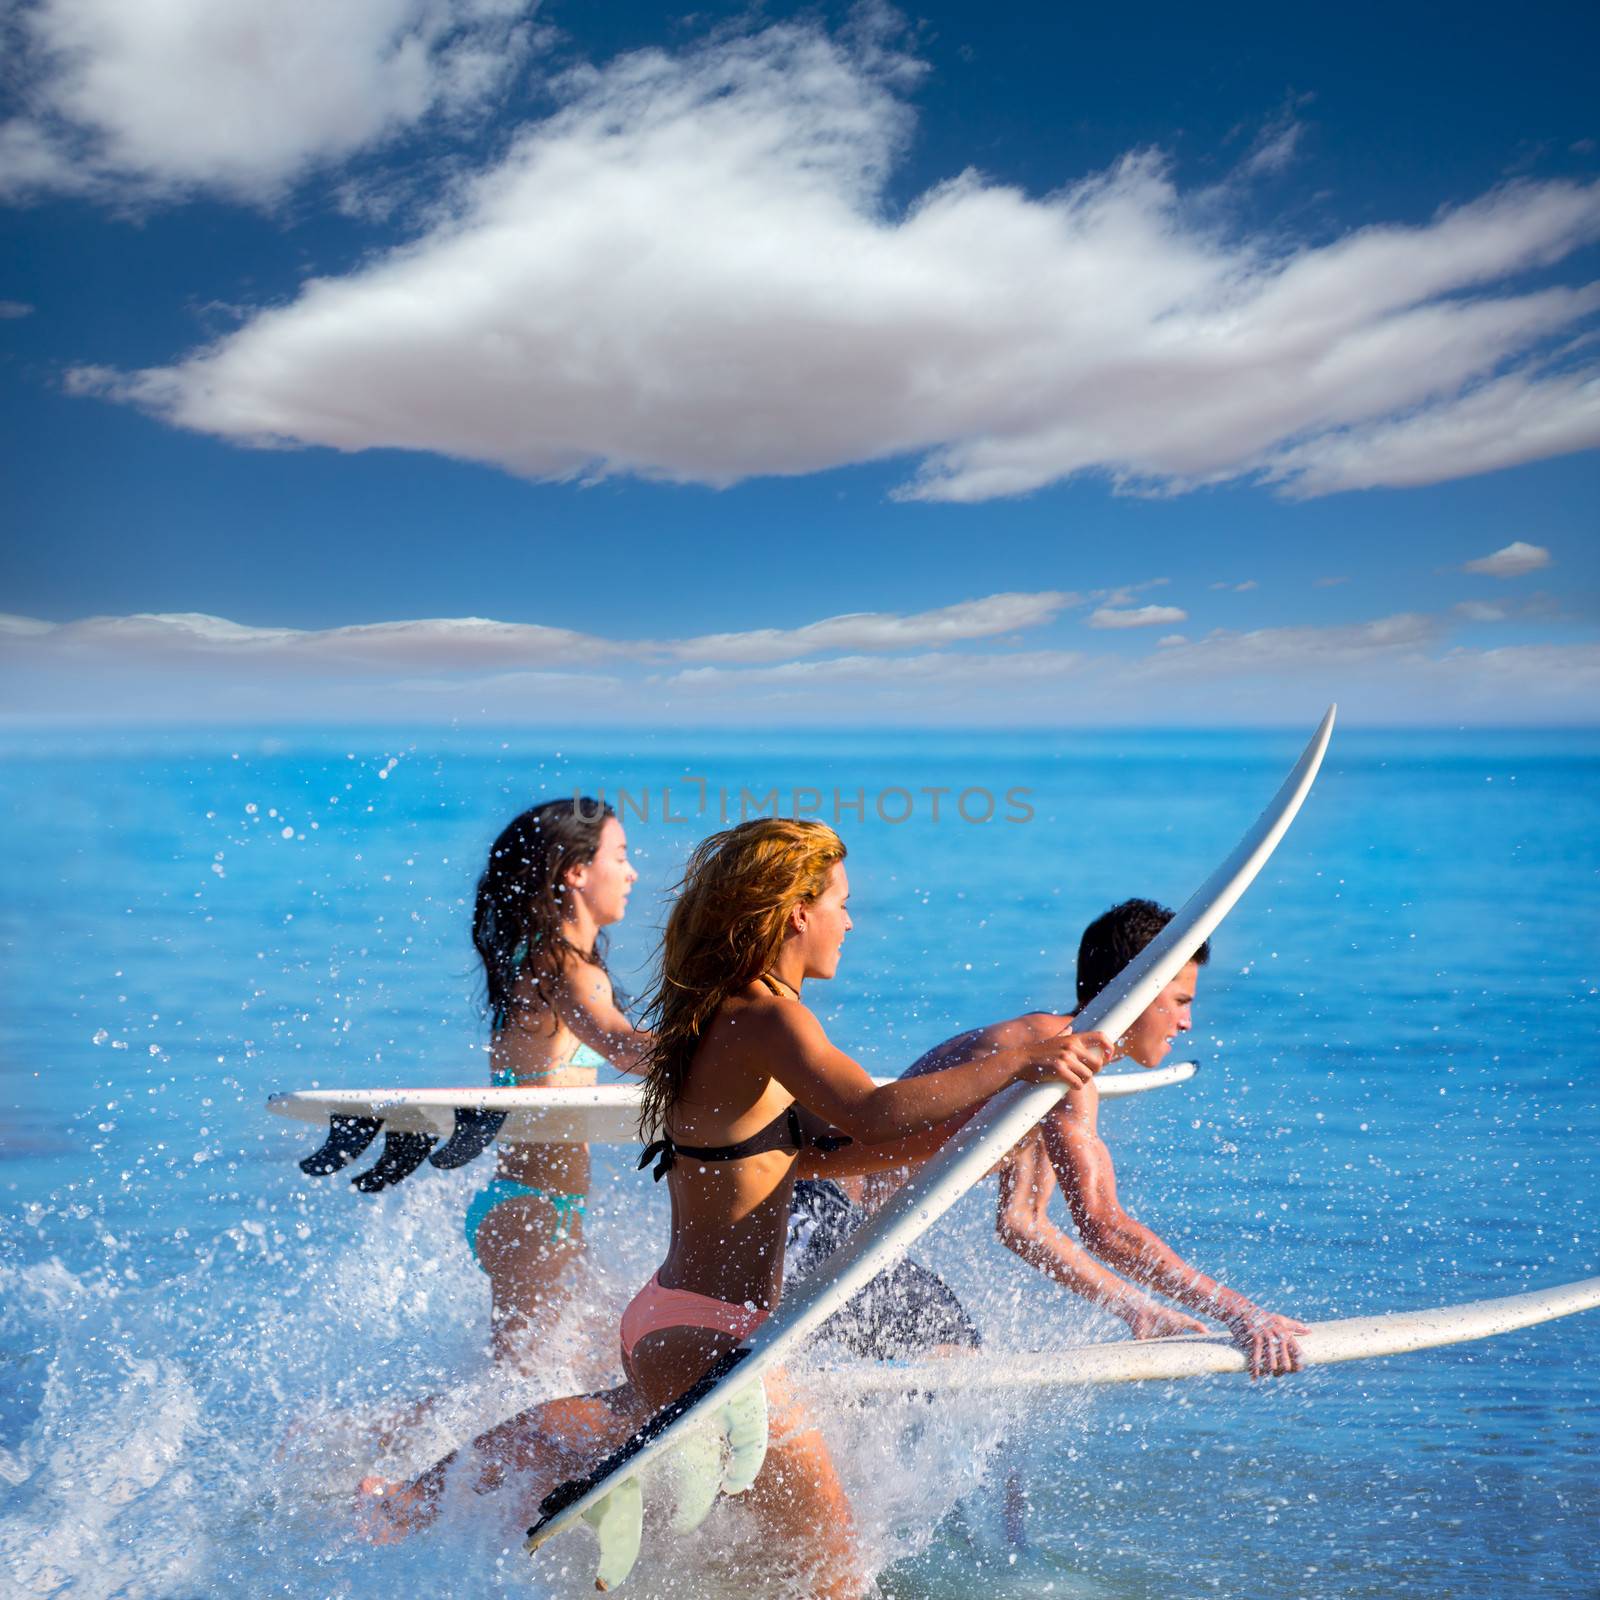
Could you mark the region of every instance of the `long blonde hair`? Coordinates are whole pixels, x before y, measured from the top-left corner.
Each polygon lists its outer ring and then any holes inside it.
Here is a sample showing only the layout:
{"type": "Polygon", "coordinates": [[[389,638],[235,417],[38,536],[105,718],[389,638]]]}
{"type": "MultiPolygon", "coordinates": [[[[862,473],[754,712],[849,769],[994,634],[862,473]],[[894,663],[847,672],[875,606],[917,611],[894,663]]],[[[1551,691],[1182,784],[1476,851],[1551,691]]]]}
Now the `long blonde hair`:
{"type": "Polygon", "coordinates": [[[690,854],[662,939],[659,976],[646,1001],[645,1024],[656,1036],[647,1060],[640,1124],[641,1138],[661,1132],[679,1095],[704,1030],[727,999],[771,967],[788,932],[789,913],[798,905],[816,900],[825,891],[832,867],[846,857],[845,846],[833,829],[816,820],[760,817],[707,837],[690,854]]]}

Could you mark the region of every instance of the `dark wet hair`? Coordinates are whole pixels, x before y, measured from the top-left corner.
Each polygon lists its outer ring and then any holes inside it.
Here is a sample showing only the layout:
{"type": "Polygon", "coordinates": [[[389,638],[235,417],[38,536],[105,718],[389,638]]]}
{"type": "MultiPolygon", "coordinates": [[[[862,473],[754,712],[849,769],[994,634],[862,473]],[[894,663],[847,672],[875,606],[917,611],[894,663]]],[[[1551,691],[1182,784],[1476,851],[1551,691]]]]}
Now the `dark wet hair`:
{"type": "Polygon", "coordinates": [[[604,970],[603,933],[592,950],[579,950],[565,939],[560,928],[568,905],[567,871],[593,861],[605,820],[615,815],[610,804],[584,797],[548,801],[522,812],[496,838],[477,886],[472,940],[483,964],[487,1007],[496,1034],[508,1024],[514,1006],[528,1006],[528,998],[517,999],[518,983],[523,971],[532,974],[534,995],[543,1006],[553,1009],[568,953],[604,970]]]}
{"type": "MultiPolygon", "coordinates": [[[[1079,1011],[1092,1000],[1172,921],[1174,911],[1153,901],[1137,898],[1126,900],[1104,912],[1085,929],[1080,942],[1077,963],[1077,1007],[1079,1011]]],[[[1189,958],[1204,967],[1209,961],[1210,948],[1208,940],[1189,958]]]]}

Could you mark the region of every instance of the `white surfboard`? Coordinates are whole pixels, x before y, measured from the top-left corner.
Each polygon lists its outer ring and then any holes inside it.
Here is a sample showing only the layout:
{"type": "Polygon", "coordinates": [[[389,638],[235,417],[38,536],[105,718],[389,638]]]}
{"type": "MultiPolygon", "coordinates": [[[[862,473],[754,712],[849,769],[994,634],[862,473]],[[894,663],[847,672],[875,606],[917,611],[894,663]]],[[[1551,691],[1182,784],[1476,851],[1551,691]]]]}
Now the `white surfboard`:
{"type": "MultiPolygon", "coordinates": [[[[762,1327],[583,1479],[561,1485],[547,1497],[524,1545],[530,1552],[583,1519],[597,1527],[604,1550],[637,1550],[640,1474],[668,1452],[737,1413],[766,1371],[792,1356],[804,1339],[870,1281],[893,1263],[1047,1113],[1064,1092],[1059,1086],[1017,1084],[996,1095],[888,1203],[829,1258],[826,1268],[796,1287],[762,1327]]],[[[1240,843],[1145,950],[1078,1016],[1077,1031],[1122,1035],[1222,920],[1264,865],[1303,803],[1320,766],[1335,721],[1332,706],[1274,799],[1240,843]]],[[[628,1557],[607,1562],[605,1583],[617,1583],[632,1564],[628,1557]]]]}
{"type": "MultiPolygon", "coordinates": [[[[507,1114],[494,1139],[499,1143],[637,1143],[642,1084],[635,1083],[571,1087],[313,1089],[274,1095],[267,1104],[273,1113],[314,1124],[328,1123],[334,1116],[371,1118],[388,1128],[449,1138],[454,1132],[458,1110],[482,1110],[507,1114]]],[[[1106,1073],[1096,1080],[1102,1098],[1118,1098],[1184,1082],[1198,1070],[1194,1062],[1183,1062],[1145,1071],[1106,1073]]],[[[895,1080],[876,1078],[879,1085],[895,1080]]]]}
{"type": "MultiPolygon", "coordinates": [[[[953,1356],[811,1369],[803,1378],[831,1397],[857,1398],[912,1393],[997,1392],[1178,1379],[1247,1371],[1246,1357],[1226,1335],[1181,1335],[1142,1341],[1128,1339],[1051,1351],[953,1356]]],[[[1302,1362],[1307,1367],[1400,1354],[1477,1340],[1600,1307],[1600,1276],[1546,1289],[1420,1311],[1323,1321],[1298,1338],[1302,1362]]]]}

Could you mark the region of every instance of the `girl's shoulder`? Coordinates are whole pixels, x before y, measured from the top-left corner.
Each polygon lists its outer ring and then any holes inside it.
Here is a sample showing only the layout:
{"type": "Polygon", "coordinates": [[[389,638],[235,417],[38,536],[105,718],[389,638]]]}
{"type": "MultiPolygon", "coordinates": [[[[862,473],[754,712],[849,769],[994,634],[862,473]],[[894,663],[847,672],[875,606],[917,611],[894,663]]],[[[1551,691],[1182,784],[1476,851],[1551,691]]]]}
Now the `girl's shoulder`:
{"type": "Polygon", "coordinates": [[[776,995],[758,984],[729,996],[709,1021],[702,1035],[703,1042],[715,1041],[719,1048],[768,1055],[775,1051],[795,1050],[826,1039],[820,1024],[802,1000],[776,995]]]}

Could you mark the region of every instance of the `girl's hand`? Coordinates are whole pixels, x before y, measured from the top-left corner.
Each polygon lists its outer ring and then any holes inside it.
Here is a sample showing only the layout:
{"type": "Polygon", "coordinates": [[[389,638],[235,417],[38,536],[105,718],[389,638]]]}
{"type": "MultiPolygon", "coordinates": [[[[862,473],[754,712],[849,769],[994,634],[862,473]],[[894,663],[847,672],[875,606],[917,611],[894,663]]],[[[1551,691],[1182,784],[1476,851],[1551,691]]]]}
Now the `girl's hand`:
{"type": "Polygon", "coordinates": [[[1079,1034],[1068,1028],[1060,1033],[1021,1047],[1021,1059],[1013,1081],[1037,1083],[1058,1083],[1068,1089],[1082,1088],[1115,1054],[1114,1045],[1099,1032],[1079,1034]]]}

